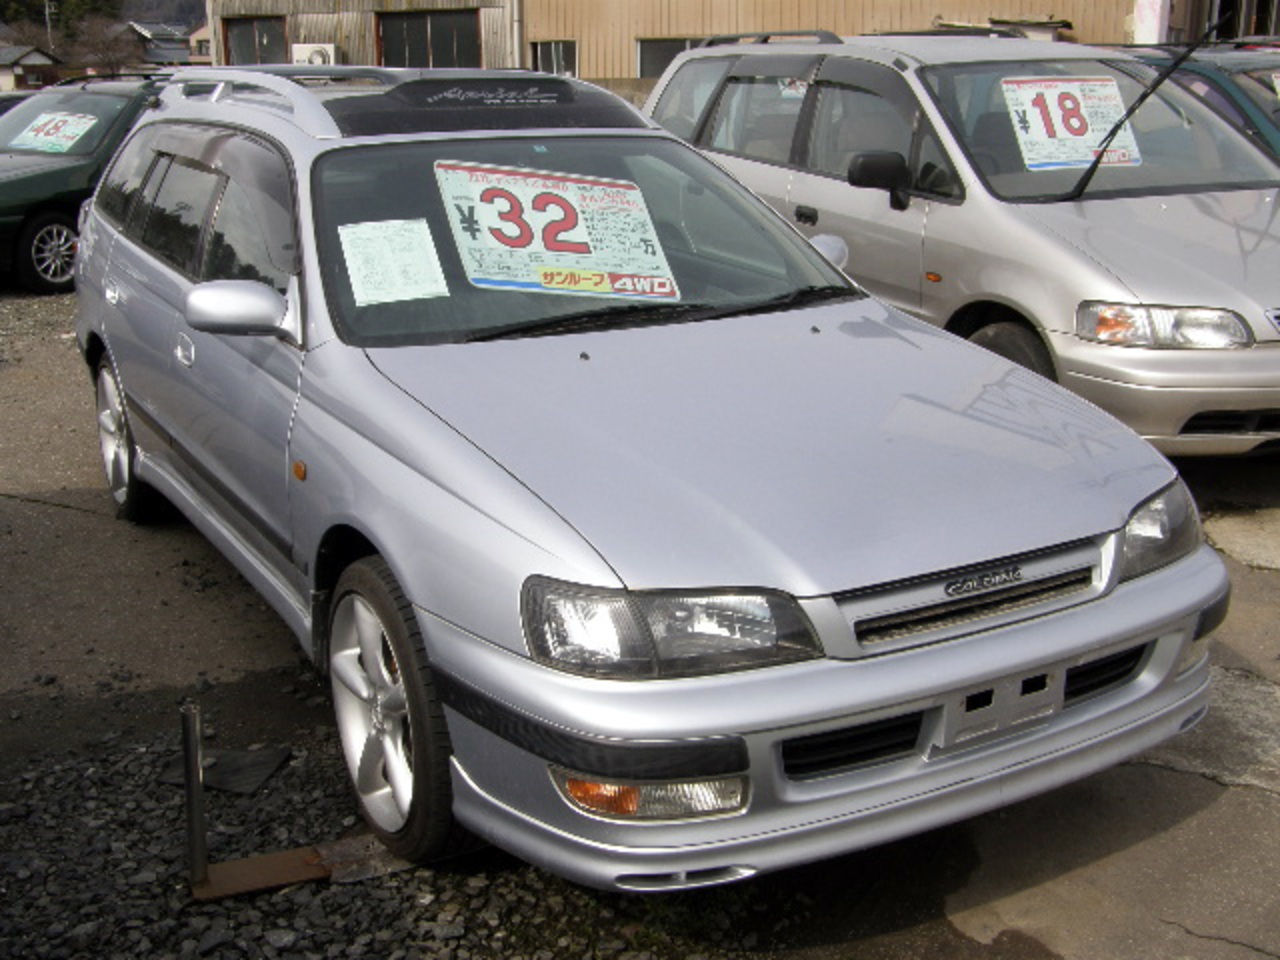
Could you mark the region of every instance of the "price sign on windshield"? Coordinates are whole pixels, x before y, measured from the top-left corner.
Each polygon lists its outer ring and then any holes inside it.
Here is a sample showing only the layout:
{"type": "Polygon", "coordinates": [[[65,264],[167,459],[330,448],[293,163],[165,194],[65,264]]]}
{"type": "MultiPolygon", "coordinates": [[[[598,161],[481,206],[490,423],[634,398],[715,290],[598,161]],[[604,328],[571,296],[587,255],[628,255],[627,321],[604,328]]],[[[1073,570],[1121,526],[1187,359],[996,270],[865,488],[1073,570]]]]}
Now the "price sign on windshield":
{"type": "Polygon", "coordinates": [[[679,300],[679,291],[639,187],[635,183],[550,172],[450,161],[437,161],[435,172],[460,256],[470,282],[479,287],[518,289],[534,292],[646,299],[679,300]]]}
{"type": "Polygon", "coordinates": [[[9,143],[10,148],[31,149],[55,153],[67,153],[100,119],[92,115],[61,113],[45,113],[40,115],[9,143]]]}
{"type": "MultiPolygon", "coordinates": [[[[1000,83],[1027,170],[1038,170],[1085,167],[1092,163],[1102,140],[1125,112],[1125,106],[1114,78],[1044,77],[1040,78],[1006,78],[1000,83]]],[[[1106,165],[1138,165],[1141,159],[1132,129],[1126,123],[1110,144],[1102,161],[1106,165]]]]}

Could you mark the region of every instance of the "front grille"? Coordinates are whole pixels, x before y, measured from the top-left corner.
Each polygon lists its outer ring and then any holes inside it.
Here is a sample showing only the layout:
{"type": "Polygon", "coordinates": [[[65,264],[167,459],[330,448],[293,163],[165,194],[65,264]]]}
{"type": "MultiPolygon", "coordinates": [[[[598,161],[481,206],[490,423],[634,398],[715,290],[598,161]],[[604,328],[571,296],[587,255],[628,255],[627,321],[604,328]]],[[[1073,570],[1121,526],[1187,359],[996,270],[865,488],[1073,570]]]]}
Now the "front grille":
{"type": "Polygon", "coordinates": [[[1064,694],[1064,706],[1123,685],[1133,678],[1141,665],[1147,649],[1145,645],[1133,648],[1070,668],[1066,671],[1064,694]]]}
{"type": "Polygon", "coordinates": [[[838,771],[880,762],[909,754],[916,749],[924,716],[922,711],[901,716],[793,739],[782,743],[783,770],[790,779],[807,779],[838,771]]]}
{"type": "Polygon", "coordinates": [[[1276,433],[1280,432],[1280,410],[1256,410],[1254,411],[1207,411],[1194,415],[1182,427],[1179,434],[1186,435],[1195,434],[1204,435],[1276,433]]]}
{"type": "Polygon", "coordinates": [[[901,639],[925,632],[950,630],[978,620],[984,620],[1016,612],[1025,608],[1065,597],[1088,589],[1093,583],[1092,569],[1083,569],[1027,583],[1020,583],[1006,588],[972,597],[944,602],[899,613],[866,618],[854,622],[855,635],[861,644],[870,645],[901,639]]]}

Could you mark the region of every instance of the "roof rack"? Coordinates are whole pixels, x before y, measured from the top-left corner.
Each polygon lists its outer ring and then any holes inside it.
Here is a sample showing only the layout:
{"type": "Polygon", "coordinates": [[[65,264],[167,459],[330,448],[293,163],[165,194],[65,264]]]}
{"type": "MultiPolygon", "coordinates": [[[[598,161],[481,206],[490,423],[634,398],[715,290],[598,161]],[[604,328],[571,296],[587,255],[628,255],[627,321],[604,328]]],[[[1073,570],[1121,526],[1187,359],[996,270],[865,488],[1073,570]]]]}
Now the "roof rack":
{"type": "Polygon", "coordinates": [[[332,116],[305,84],[306,79],[341,80],[370,80],[381,85],[390,86],[418,77],[423,71],[398,71],[387,69],[352,67],[273,66],[266,68],[191,68],[180,70],[170,77],[165,92],[166,98],[180,97],[187,100],[204,99],[213,104],[237,102],[244,106],[288,115],[299,129],[315,137],[339,137],[341,133],[332,116]]]}
{"type": "Polygon", "coordinates": [[[699,46],[705,47],[735,43],[748,42],[766,44],[777,38],[809,37],[821,44],[842,44],[843,40],[835,33],[825,30],[798,30],[796,31],[776,31],[722,35],[713,36],[703,40],[699,46]]]}

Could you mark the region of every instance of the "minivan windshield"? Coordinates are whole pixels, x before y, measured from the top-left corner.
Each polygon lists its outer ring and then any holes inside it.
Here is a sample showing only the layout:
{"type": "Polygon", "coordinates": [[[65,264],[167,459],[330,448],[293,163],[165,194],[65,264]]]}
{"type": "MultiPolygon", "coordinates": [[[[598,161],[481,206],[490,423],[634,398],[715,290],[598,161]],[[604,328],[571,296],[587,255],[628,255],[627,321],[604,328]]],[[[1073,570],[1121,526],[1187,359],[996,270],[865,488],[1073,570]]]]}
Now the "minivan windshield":
{"type": "Polygon", "coordinates": [[[125,97],[76,89],[63,92],[47,92],[34,95],[0,117],[0,151],[33,154],[89,155],[97,147],[129,102],[125,97]]]}
{"type": "Polygon", "coordinates": [[[333,150],[316,161],[313,184],[319,248],[331,312],[342,339],[364,347],[462,342],[610,327],[690,321],[864,295],[799,236],[711,162],[679,142],[659,136],[524,136],[354,146],[333,150]]]}
{"type": "MultiPolygon", "coordinates": [[[[995,196],[1011,201],[1048,202],[1068,196],[1093,159],[1096,147],[1156,74],[1152,68],[1141,64],[1067,59],[1012,62],[963,63],[927,68],[927,83],[976,170],[995,196]]],[[[1127,196],[1280,186],[1280,166],[1209,107],[1175,85],[1167,82],[1139,109],[1112,142],[1084,197],[1127,196]]]]}

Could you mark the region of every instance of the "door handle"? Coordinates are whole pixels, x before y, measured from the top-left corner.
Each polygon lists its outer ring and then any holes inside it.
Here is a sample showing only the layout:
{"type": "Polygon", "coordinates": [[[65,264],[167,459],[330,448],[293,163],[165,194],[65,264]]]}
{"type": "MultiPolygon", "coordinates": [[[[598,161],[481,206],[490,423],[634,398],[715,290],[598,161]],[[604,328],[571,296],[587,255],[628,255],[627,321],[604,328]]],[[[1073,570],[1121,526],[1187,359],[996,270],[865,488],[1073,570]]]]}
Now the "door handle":
{"type": "Polygon", "coordinates": [[[187,367],[191,367],[194,362],[194,345],[188,336],[184,333],[179,333],[175,350],[175,355],[180,363],[187,367]]]}
{"type": "Polygon", "coordinates": [[[817,224],[819,215],[817,209],[813,207],[805,205],[800,205],[795,208],[795,218],[798,223],[811,226],[817,224]]]}
{"type": "Polygon", "coordinates": [[[120,296],[119,288],[111,281],[107,281],[104,286],[104,297],[107,303],[114,306],[119,302],[120,296]]]}

